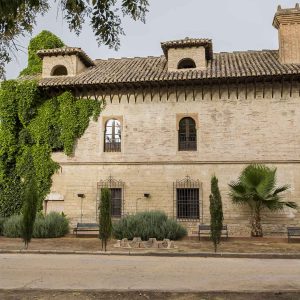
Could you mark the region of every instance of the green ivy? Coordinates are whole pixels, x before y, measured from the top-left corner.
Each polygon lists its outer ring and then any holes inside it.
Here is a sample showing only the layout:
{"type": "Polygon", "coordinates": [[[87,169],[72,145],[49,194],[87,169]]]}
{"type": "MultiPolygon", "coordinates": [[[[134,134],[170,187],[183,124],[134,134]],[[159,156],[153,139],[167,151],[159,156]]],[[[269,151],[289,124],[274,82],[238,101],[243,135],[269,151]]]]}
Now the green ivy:
{"type": "Polygon", "coordinates": [[[102,108],[101,102],[91,99],[77,99],[71,92],[67,91],[55,97],[47,98],[40,90],[36,81],[16,81],[12,80],[1,83],[0,94],[0,206],[0,216],[9,216],[19,212],[21,207],[24,187],[22,182],[34,172],[37,184],[39,199],[38,209],[42,209],[42,201],[49,192],[52,184],[52,176],[59,169],[59,165],[51,159],[51,154],[55,151],[63,151],[68,155],[73,155],[75,141],[83,135],[92,117],[96,121],[102,108]],[[29,164],[29,160],[33,161],[29,164]]]}
{"type": "Polygon", "coordinates": [[[44,30],[30,41],[28,49],[28,65],[25,69],[20,72],[20,76],[30,75],[34,75],[38,74],[42,72],[42,61],[36,54],[38,50],[45,49],[61,48],[62,47],[66,45],[57,37],[57,36],[52,33],[48,31],[44,30]]]}
{"type": "MultiPolygon", "coordinates": [[[[20,80],[10,80],[1,83],[0,88],[0,216],[8,216],[20,212],[22,206],[23,192],[26,188],[24,182],[33,174],[36,180],[39,200],[38,206],[41,210],[43,200],[50,190],[52,183],[52,176],[59,169],[59,165],[52,160],[51,156],[54,151],[63,151],[68,155],[72,155],[76,140],[83,135],[92,117],[96,121],[102,109],[101,102],[89,99],[76,99],[69,90],[55,97],[46,97],[36,81],[20,80]]],[[[34,75],[42,73],[42,60],[35,54],[38,50],[64,47],[64,43],[57,37],[49,31],[43,31],[31,40],[28,49],[28,66],[21,72],[19,76],[34,75]]]]}

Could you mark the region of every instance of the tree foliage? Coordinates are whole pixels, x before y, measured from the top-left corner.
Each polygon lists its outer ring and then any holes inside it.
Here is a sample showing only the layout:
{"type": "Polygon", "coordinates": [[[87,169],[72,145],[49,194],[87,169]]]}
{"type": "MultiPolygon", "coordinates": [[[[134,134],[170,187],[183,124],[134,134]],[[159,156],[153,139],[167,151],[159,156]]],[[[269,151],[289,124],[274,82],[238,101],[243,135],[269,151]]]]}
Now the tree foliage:
{"type": "Polygon", "coordinates": [[[104,187],[101,191],[101,196],[99,208],[99,237],[102,241],[102,249],[104,248],[105,252],[107,247],[107,242],[111,236],[112,232],[111,208],[111,194],[109,189],[104,187]]]}
{"type": "MultiPolygon", "coordinates": [[[[85,21],[88,21],[92,29],[99,44],[103,44],[112,48],[118,49],[120,45],[120,35],[124,34],[122,27],[122,17],[128,16],[135,20],[139,20],[145,23],[145,15],[147,11],[148,4],[148,0],[54,0],[63,13],[63,17],[67,22],[71,31],[79,34],[85,21]]],[[[11,57],[11,52],[20,48],[17,42],[18,37],[32,32],[38,15],[43,15],[48,11],[52,1],[48,0],[0,0],[0,79],[4,74],[4,63],[10,61],[11,57]]]]}
{"type": "Polygon", "coordinates": [[[220,243],[221,239],[223,223],[223,216],[222,201],[221,196],[218,185],[218,180],[215,175],[211,179],[211,193],[209,197],[210,203],[211,226],[211,239],[214,245],[215,252],[217,251],[217,247],[220,243]]]}
{"type": "Polygon", "coordinates": [[[230,190],[230,196],[234,204],[248,205],[251,212],[250,224],[251,222],[251,235],[258,237],[262,236],[263,232],[261,224],[261,210],[265,208],[271,211],[275,211],[283,209],[284,207],[297,208],[297,203],[285,201],[283,199],[282,193],[289,189],[288,185],[277,187],[276,168],[270,168],[264,165],[253,164],[246,167],[242,172],[237,181],[234,181],[229,184],[230,190]]]}

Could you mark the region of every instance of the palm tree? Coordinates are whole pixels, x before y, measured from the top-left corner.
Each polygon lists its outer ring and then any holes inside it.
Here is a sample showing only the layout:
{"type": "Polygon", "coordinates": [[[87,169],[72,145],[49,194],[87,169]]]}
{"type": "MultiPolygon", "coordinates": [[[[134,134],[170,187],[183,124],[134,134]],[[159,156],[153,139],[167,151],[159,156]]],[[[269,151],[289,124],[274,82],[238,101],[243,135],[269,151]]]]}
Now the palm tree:
{"type": "Polygon", "coordinates": [[[270,168],[264,165],[251,164],[243,170],[237,181],[234,181],[229,184],[230,190],[229,196],[235,204],[246,204],[250,207],[251,213],[250,223],[251,225],[251,236],[260,237],[263,235],[261,223],[261,211],[264,207],[272,211],[282,210],[285,207],[296,209],[298,205],[294,202],[289,202],[283,201],[281,193],[289,189],[289,185],[284,185],[280,187],[276,187],[276,168],[270,168]]]}

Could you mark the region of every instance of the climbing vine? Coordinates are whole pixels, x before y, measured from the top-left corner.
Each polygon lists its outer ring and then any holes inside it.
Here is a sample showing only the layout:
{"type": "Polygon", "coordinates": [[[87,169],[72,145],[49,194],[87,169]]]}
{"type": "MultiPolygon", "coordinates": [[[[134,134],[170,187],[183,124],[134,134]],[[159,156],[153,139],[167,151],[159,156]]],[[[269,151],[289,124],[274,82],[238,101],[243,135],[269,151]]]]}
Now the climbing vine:
{"type": "Polygon", "coordinates": [[[44,30],[32,39],[31,40],[28,47],[28,65],[25,69],[20,72],[20,76],[30,75],[34,75],[38,74],[42,72],[42,60],[38,57],[37,52],[38,50],[45,49],[61,48],[61,47],[65,46],[63,42],[57,36],[50,32],[46,30],[44,30]]]}
{"type": "MultiPolygon", "coordinates": [[[[38,86],[38,82],[34,80],[26,80],[11,80],[0,83],[0,216],[9,216],[21,211],[25,180],[35,175],[37,185],[39,202],[37,207],[42,208],[42,201],[49,192],[52,184],[52,175],[59,169],[59,165],[51,159],[51,154],[56,151],[61,151],[70,156],[73,152],[76,140],[83,135],[92,117],[96,121],[102,108],[101,102],[90,99],[76,99],[69,90],[54,97],[48,97],[38,86]]],[[[19,76],[34,75],[42,73],[42,61],[36,54],[38,50],[45,49],[59,48],[65,45],[59,38],[49,31],[43,31],[30,41],[28,49],[28,66],[21,72],[19,76]]]]}
{"type": "Polygon", "coordinates": [[[51,154],[55,151],[62,151],[69,156],[73,153],[75,142],[85,131],[92,117],[96,121],[102,108],[101,102],[91,99],[77,99],[69,90],[54,97],[47,98],[39,88],[36,81],[11,80],[2,83],[0,90],[0,201],[0,216],[8,216],[20,211],[22,200],[23,183],[33,171],[36,179],[39,198],[39,208],[41,209],[42,201],[49,192],[52,184],[52,175],[59,169],[59,165],[51,159],[51,154]],[[27,163],[31,158],[32,164],[27,163]]]}

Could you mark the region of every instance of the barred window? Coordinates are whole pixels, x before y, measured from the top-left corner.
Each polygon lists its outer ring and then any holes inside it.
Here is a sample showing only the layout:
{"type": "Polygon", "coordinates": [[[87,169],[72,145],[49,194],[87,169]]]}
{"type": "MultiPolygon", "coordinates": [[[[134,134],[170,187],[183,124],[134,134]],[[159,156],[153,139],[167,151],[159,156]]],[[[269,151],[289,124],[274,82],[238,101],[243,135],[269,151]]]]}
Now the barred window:
{"type": "Polygon", "coordinates": [[[113,218],[120,218],[124,213],[124,195],[125,183],[120,180],[116,180],[111,176],[109,176],[108,179],[104,180],[100,180],[97,184],[96,210],[96,220],[99,220],[99,208],[101,197],[101,195],[103,188],[107,188],[110,190],[111,194],[111,214],[113,218]]]}
{"type": "Polygon", "coordinates": [[[106,122],[105,128],[104,143],[104,152],[121,152],[121,124],[118,120],[112,119],[111,119],[106,122]]]}
{"type": "Polygon", "coordinates": [[[184,117],[186,118],[181,119],[179,123],[178,140],[179,138],[179,151],[196,151],[197,149],[197,137],[196,124],[194,119],[189,117],[184,117]]]}
{"type": "Polygon", "coordinates": [[[119,218],[121,217],[122,199],[122,189],[120,188],[112,188],[110,189],[111,193],[111,213],[112,217],[119,218]]]}
{"type": "Polygon", "coordinates": [[[177,218],[180,219],[199,219],[199,189],[197,188],[177,188],[176,192],[177,210],[177,218]]]}

